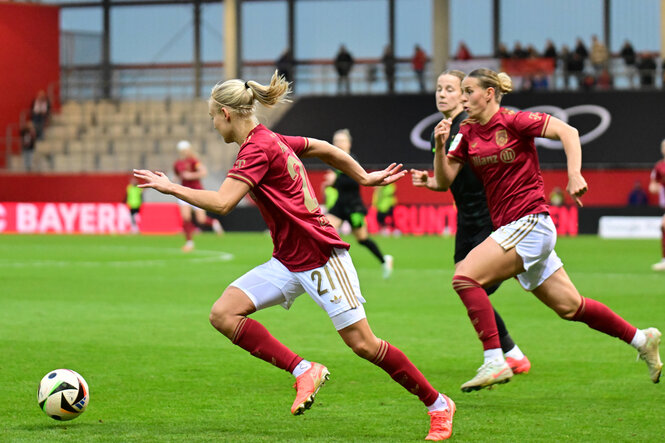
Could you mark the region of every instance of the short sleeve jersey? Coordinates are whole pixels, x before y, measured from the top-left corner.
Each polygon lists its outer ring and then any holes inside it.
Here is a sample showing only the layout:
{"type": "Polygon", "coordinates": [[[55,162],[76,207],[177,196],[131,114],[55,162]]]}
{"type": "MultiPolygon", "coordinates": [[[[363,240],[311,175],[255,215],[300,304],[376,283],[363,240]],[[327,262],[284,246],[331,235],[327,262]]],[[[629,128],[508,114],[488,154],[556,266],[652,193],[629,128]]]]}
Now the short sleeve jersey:
{"type": "Polygon", "coordinates": [[[651,179],[657,182],[661,185],[659,191],[659,205],[665,209],[665,160],[661,160],[656,163],[651,173],[651,179]]]}
{"type": "Polygon", "coordinates": [[[203,189],[200,179],[195,179],[191,180],[182,178],[182,173],[187,171],[188,172],[196,172],[197,168],[199,164],[199,160],[194,157],[188,157],[183,159],[179,159],[174,163],[173,167],[174,171],[180,180],[183,186],[195,189],[203,189]]]}
{"type": "MultiPolygon", "coordinates": [[[[457,218],[458,226],[473,229],[484,227],[491,226],[492,224],[486,200],[485,191],[482,183],[467,163],[462,168],[450,187],[452,193],[457,207],[457,218]]],[[[467,117],[466,112],[462,112],[453,119],[450,131],[450,135],[445,145],[446,154],[449,151],[450,145],[459,131],[460,125],[467,117]]],[[[434,132],[430,138],[430,142],[433,155],[435,149],[434,132]]]]}
{"type": "Polygon", "coordinates": [[[240,149],[233,167],[228,173],[228,177],[247,183],[251,188],[250,195],[256,203],[270,231],[274,245],[273,256],[293,272],[307,271],[324,265],[332,254],[333,248],[349,249],[349,244],[341,240],[336,231],[323,214],[316,198],[304,167],[299,157],[309,146],[307,137],[290,137],[276,134],[260,124],[251,131],[240,149]]]}
{"type": "Polygon", "coordinates": [[[549,212],[544,193],[544,186],[535,145],[534,138],[544,136],[550,117],[545,113],[516,111],[500,108],[485,125],[469,121],[461,122],[460,131],[452,142],[448,154],[449,158],[463,162],[468,162],[485,187],[487,201],[494,227],[497,228],[530,214],[549,212]]]}

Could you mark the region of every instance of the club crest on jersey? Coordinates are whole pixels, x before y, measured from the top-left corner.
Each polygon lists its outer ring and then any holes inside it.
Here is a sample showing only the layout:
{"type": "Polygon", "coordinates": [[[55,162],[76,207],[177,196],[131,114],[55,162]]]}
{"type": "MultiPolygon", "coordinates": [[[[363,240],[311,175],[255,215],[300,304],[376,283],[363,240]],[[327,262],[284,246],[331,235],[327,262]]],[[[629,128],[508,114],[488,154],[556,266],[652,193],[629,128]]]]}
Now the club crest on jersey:
{"type": "Polygon", "coordinates": [[[532,112],[529,114],[529,118],[533,120],[540,121],[542,118],[542,113],[532,112]]]}
{"type": "Polygon", "coordinates": [[[516,156],[514,149],[508,148],[503,150],[502,150],[500,154],[500,158],[503,163],[512,163],[516,156]]]}
{"type": "Polygon", "coordinates": [[[498,146],[501,147],[505,146],[508,141],[508,136],[506,130],[503,129],[498,131],[495,134],[495,141],[498,146]]]}
{"type": "Polygon", "coordinates": [[[239,169],[245,166],[246,160],[242,159],[240,159],[236,161],[234,167],[238,169],[239,169]]]}

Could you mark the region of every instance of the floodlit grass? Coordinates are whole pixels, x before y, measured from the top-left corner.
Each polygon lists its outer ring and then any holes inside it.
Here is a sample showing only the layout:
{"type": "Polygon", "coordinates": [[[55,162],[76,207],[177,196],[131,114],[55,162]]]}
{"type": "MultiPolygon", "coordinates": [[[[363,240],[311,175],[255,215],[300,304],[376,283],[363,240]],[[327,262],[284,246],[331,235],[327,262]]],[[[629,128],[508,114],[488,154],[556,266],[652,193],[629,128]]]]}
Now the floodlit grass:
{"type": "MultiPolygon", "coordinates": [[[[429,424],[425,408],[377,367],[355,356],[341,341],[325,314],[304,294],[288,312],[277,306],[254,315],[278,338],[305,358],[326,364],[333,374],[310,411],[300,418],[289,415],[293,397],[292,376],[248,355],[214,330],[207,321],[210,306],[233,279],[269,258],[273,247],[267,234],[229,234],[222,237],[198,235],[196,252],[182,254],[180,236],[0,236],[0,441],[67,441],[172,442],[229,441],[312,442],[329,441],[382,442],[423,440],[429,424]],[[39,410],[36,399],[38,382],[51,368],[72,368],[84,376],[92,390],[88,410],[73,422],[54,422],[39,410]]],[[[636,351],[617,339],[606,337],[578,323],[565,322],[510,280],[492,298],[513,336],[532,361],[532,372],[494,390],[463,394],[458,386],[473,376],[482,359],[482,350],[457,295],[451,290],[453,239],[434,237],[375,238],[382,250],[395,256],[395,273],[388,282],[381,279],[381,268],[371,254],[350,239],[373,332],[403,350],[437,388],[451,396],[458,406],[452,441],[663,441],[665,386],[651,384],[644,362],[635,362],[636,351]]],[[[606,241],[594,237],[560,238],[557,251],[582,294],[602,301],[637,326],[665,328],[665,273],[652,273],[649,265],[658,259],[659,245],[654,241],[606,241]]]]}

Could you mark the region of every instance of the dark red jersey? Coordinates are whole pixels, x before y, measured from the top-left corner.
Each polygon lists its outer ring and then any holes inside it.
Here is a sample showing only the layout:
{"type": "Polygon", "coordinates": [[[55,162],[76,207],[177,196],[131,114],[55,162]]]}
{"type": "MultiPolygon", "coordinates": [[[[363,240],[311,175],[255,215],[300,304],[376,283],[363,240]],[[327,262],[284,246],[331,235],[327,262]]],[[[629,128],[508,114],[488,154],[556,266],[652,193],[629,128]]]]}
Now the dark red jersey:
{"type": "Polygon", "coordinates": [[[530,214],[549,212],[544,193],[544,185],[534,142],[534,138],[543,136],[550,118],[548,114],[536,112],[517,112],[500,107],[498,112],[484,125],[467,120],[461,124],[460,131],[452,142],[448,154],[449,158],[463,162],[468,162],[478,177],[482,180],[493,224],[497,228],[530,214]]]}
{"type": "Polygon", "coordinates": [[[204,189],[199,179],[190,180],[182,178],[182,173],[186,171],[191,172],[196,172],[199,164],[199,160],[194,157],[188,157],[186,158],[177,160],[174,164],[173,168],[176,174],[181,181],[181,183],[183,186],[195,189],[204,189]]]}
{"type": "Polygon", "coordinates": [[[661,160],[656,163],[651,173],[651,179],[657,182],[661,185],[659,191],[659,205],[665,209],[665,160],[661,160]]]}
{"type": "Polygon", "coordinates": [[[289,137],[274,133],[262,125],[258,125],[250,133],[240,149],[234,167],[228,172],[228,177],[245,182],[251,187],[250,192],[270,230],[274,246],[273,256],[293,272],[305,271],[322,266],[327,262],[334,248],[349,249],[349,244],[343,241],[322,213],[304,167],[298,156],[308,149],[309,140],[304,137],[289,137]]]}

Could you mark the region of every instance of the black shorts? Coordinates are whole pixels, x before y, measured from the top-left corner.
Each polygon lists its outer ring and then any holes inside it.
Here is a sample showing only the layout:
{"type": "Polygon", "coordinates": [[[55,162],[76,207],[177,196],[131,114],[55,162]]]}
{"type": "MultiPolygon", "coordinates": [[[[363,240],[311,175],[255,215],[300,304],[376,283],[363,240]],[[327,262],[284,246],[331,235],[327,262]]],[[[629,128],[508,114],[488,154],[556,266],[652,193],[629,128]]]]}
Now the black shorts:
{"type": "MultiPolygon", "coordinates": [[[[471,250],[484,241],[491,234],[493,230],[492,226],[472,227],[460,225],[456,234],[455,245],[454,262],[457,263],[463,260],[471,250]]],[[[497,290],[501,283],[497,284],[485,289],[489,296],[497,290]]]]}
{"type": "Polygon", "coordinates": [[[352,228],[358,228],[364,226],[364,217],[367,213],[367,210],[362,202],[363,201],[348,201],[346,202],[338,200],[332,208],[330,208],[328,212],[333,215],[342,220],[347,221],[351,224],[352,228]]]}

